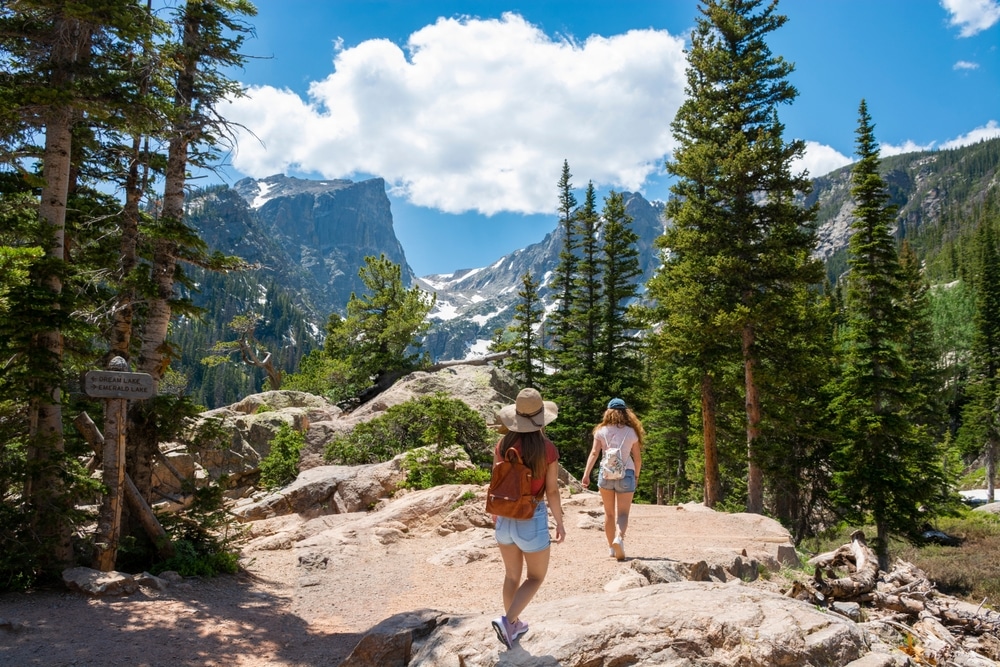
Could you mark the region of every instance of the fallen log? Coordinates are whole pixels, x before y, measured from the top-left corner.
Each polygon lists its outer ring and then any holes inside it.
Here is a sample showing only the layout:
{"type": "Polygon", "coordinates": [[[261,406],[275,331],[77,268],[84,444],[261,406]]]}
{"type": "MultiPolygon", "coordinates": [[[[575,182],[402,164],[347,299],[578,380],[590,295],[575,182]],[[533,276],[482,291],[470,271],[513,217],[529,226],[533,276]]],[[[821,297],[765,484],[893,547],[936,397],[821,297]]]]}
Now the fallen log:
{"type": "Polygon", "coordinates": [[[879,571],[877,558],[867,544],[863,531],[858,530],[851,534],[851,543],[843,546],[834,551],[821,554],[807,561],[816,566],[813,585],[821,600],[834,599],[852,599],[874,590],[877,583],[879,571]],[[823,573],[832,574],[834,567],[851,566],[855,571],[848,576],[834,579],[824,579],[823,573]]]}

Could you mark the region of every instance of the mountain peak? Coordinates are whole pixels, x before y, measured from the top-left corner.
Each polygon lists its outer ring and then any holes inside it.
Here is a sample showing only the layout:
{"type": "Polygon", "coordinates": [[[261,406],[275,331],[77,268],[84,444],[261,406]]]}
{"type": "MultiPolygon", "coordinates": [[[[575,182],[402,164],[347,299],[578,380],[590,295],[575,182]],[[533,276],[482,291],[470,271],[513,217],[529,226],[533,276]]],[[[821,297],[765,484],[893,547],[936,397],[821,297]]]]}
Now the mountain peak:
{"type": "Polygon", "coordinates": [[[346,179],[311,180],[287,176],[283,174],[275,174],[262,179],[245,178],[235,183],[232,189],[238,193],[253,209],[258,210],[268,202],[276,198],[307,194],[319,195],[358,186],[380,187],[384,191],[384,178],[371,178],[357,183],[346,179]]]}

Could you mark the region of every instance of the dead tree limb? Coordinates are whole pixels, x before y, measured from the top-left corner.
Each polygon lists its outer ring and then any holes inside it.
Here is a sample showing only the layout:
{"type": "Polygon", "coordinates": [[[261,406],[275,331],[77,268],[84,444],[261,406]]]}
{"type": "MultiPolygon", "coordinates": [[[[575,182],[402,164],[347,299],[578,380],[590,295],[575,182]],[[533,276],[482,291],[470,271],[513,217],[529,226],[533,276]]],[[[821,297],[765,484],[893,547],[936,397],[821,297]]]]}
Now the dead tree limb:
{"type": "Polygon", "coordinates": [[[879,573],[878,562],[874,553],[868,546],[863,532],[858,530],[851,534],[851,543],[843,546],[834,551],[818,555],[807,562],[816,566],[813,585],[820,599],[852,599],[875,589],[879,573]],[[855,571],[848,576],[831,579],[824,579],[823,572],[831,574],[834,567],[852,567],[855,571]]]}

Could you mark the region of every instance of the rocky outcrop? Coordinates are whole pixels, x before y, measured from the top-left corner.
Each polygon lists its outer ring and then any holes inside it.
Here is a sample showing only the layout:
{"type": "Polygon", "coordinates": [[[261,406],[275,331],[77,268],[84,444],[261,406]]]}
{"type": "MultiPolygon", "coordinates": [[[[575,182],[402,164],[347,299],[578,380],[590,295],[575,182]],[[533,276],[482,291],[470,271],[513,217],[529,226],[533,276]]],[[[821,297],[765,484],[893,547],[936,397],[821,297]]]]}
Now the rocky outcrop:
{"type": "Polygon", "coordinates": [[[293,483],[272,493],[238,502],[232,509],[233,514],[243,521],[252,521],[289,514],[294,514],[307,517],[329,514],[340,514],[367,511],[379,501],[392,495],[406,476],[400,464],[400,459],[396,458],[390,462],[358,466],[319,466],[301,472],[293,483]]]}
{"type": "Polygon", "coordinates": [[[873,657],[854,663],[872,652],[872,640],[858,624],[798,601],[737,583],[731,584],[689,582],[653,585],[638,589],[576,597],[532,606],[531,630],[508,651],[500,645],[490,626],[490,619],[482,615],[450,615],[424,610],[387,619],[369,631],[341,667],[364,667],[389,664],[442,667],[447,666],[528,665],[574,667],[597,665],[624,665],[658,667],[721,666],[772,667],[780,665],[849,666],[907,664],[902,653],[892,657],[888,647],[880,646],[873,657]]]}

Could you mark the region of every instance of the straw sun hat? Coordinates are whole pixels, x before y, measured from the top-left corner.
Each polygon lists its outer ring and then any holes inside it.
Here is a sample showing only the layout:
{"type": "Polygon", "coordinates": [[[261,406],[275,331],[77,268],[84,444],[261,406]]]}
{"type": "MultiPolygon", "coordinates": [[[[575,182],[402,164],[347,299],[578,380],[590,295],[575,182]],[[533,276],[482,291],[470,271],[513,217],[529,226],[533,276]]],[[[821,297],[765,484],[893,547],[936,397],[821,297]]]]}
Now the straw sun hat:
{"type": "Polygon", "coordinates": [[[515,404],[506,406],[499,411],[497,416],[501,423],[507,430],[522,433],[537,431],[557,418],[558,412],[558,406],[553,401],[543,401],[541,396],[535,388],[525,388],[518,393],[515,404]]]}

